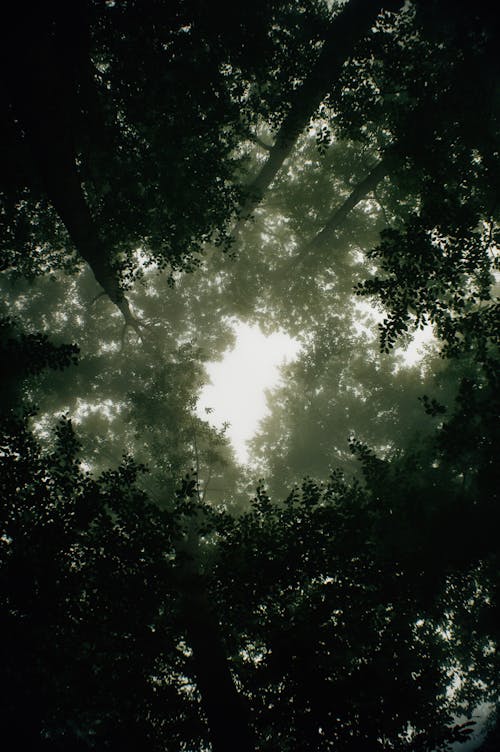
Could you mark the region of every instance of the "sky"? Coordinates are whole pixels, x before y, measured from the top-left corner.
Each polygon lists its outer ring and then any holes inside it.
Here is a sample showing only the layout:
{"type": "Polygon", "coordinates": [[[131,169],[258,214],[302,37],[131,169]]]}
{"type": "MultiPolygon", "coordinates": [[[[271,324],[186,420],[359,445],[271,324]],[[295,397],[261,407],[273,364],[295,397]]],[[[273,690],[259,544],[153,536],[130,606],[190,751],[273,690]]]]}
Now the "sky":
{"type": "Polygon", "coordinates": [[[279,367],[286,359],[289,363],[299,351],[299,343],[284,333],[274,333],[266,337],[257,326],[250,326],[240,322],[235,326],[236,338],[236,346],[219,362],[209,363],[207,369],[210,381],[203,389],[198,404],[198,413],[202,419],[207,419],[206,407],[214,411],[208,415],[209,422],[220,428],[227,421],[230,425],[227,432],[236,453],[238,461],[245,463],[249,460],[246,443],[256,432],[259,422],[267,412],[265,392],[279,382],[279,367]]]}
{"type": "MultiPolygon", "coordinates": [[[[207,367],[209,382],[202,390],[197,409],[198,415],[203,419],[208,419],[212,425],[221,428],[225,422],[230,423],[227,432],[239,462],[246,464],[249,460],[248,452],[246,444],[257,432],[258,425],[268,411],[266,400],[266,391],[278,384],[280,376],[279,367],[285,361],[290,362],[298,354],[300,347],[298,342],[284,333],[274,333],[268,336],[264,335],[258,326],[252,326],[240,322],[235,326],[236,344],[221,361],[209,363],[207,367]],[[208,408],[212,410],[209,414],[205,411],[208,408]]],[[[404,365],[411,365],[423,355],[423,346],[431,339],[431,331],[429,326],[424,332],[418,331],[414,337],[413,341],[403,354],[404,365]]]]}

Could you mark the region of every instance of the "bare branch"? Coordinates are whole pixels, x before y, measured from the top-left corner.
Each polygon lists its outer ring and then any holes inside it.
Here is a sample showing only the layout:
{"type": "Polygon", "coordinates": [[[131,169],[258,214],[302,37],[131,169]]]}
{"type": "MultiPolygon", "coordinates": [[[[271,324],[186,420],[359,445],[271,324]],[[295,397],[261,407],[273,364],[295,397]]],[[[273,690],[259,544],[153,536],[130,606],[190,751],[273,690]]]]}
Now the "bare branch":
{"type": "Polygon", "coordinates": [[[373,192],[374,197],[378,204],[382,212],[386,225],[390,225],[389,217],[388,216],[385,208],[382,202],[379,197],[377,190],[374,189],[373,192]]]}
{"type": "Polygon", "coordinates": [[[203,501],[200,495],[199,481],[200,473],[200,468],[198,448],[197,440],[196,429],[194,422],[192,419],[193,441],[194,449],[195,453],[196,473],[197,479],[196,486],[196,490],[199,504],[203,501]]]}
{"type": "Polygon", "coordinates": [[[393,165],[394,158],[388,155],[381,160],[361,182],[357,184],[342,204],[336,208],[321,231],[317,233],[306,247],[305,252],[308,253],[313,250],[319,249],[335,239],[337,231],[348,215],[355,206],[361,201],[366,198],[369,193],[374,191],[376,187],[389,172],[393,165]]]}
{"type": "Polygon", "coordinates": [[[123,326],[121,334],[121,342],[120,351],[122,351],[124,350],[125,342],[125,337],[127,329],[127,324],[126,322],[123,326]]]}

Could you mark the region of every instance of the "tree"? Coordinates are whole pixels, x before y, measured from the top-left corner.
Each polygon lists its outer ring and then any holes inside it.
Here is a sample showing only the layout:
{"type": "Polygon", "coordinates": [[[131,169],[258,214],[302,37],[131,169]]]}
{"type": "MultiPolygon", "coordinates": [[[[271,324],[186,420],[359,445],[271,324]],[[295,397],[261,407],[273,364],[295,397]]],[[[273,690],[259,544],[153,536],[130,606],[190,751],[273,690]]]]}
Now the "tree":
{"type": "Polygon", "coordinates": [[[325,486],[306,479],[283,503],[274,503],[260,487],[250,512],[231,528],[218,570],[219,582],[245,676],[261,720],[258,727],[269,730],[269,749],[279,734],[281,748],[358,749],[361,743],[374,748],[421,749],[447,748],[447,744],[466,735],[472,724],[452,727],[452,710],[471,713],[480,698],[496,702],[498,663],[494,649],[497,600],[497,547],[494,534],[498,512],[495,499],[498,482],[492,461],[498,442],[494,385],[485,373],[481,386],[466,380],[448,417],[431,441],[383,460],[357,441],[351,447],[363,463],[364,483],[349,484],[336,472],[325,486]],[[448,688],[452,676],[460,675],[461,686],[451,701],[448,688]]]}
{"type": "Polygon", "coordinates": [[[452,404],[455,394],[459,368],[474,372],[474,367],[465,363],[447,367],[433,347],[425,360],[411,366],[404,363],[401,353],[379,354],[377,338],[367,330],[375,324],[368,315],[363,330],[356,332],[356,326],[361,320],[361,313],[354,308],[342,315],[337,314],[316,329],[294,362],[283,368],[283,383],[268,395],[269,413],[263,420],[252,442],[253,453],[273,498],[286,494],[291,482],[298,483],[305,477],[323,477],[326,469],[342,469],[348,476],[359,473],[359,463],[349,450],[349,440],[355,437],[371,446],[381,456],[387,455],[397,447],[402,450],[413,444],[426,440],[435,428],[431,420],[424,421],[423,395],[430,393],[441,403],[452,404]]]}
{"type": "MultiPolygon", "coordinates": [[[[194,490],[190,480],[179,490],[177,511],[161,512],[133,484],[139,469],[130,462],[94,481],[78,469],[76,440],[68,422],[60,424],[53,450],[45,455],[21,423],[6,425],[2,443],[4,516],[2,586],[10,628],[4,662],[11,687],[7,727],[17,743],[94,746],[100,744],[145,743],[161,748],[162,738],[186,740],[187,727],[177,725],[179,717],[202,735],[195,698],[180,691],[186,676],[193,675],[200,690],[214,749],[229,749],[236,739],[245,749],[245,721],[237,722],[239,702],[230,673],[217,678],[229,655],[243,695],[249,700],[261,747],[327,749],[333,742],[346,748],[383,738],[402,748],[444,747],[466,736],[471,724],[453,725],[447,689],[452,669],[469,666],[470,654],[491,656],[491,692],[497,689],[497,659],[486,650],[492,638],[495,577],[489,583],[482,571],[480,591],[474,593],[480,568],[495,570],[495,537],[469,536],[478,524],[493,532],[497,512],[490,491],[498,486],[490,472],[493,404],[482,426],[470,422],[478,413],[467,392],[461,393],[455,413],[440,431],[433,449],[381,461],[363,445],[353,444],[364,465],[365,485],[346,484],[337,473],[325,487],[308,480],[282,504],[273,503],[260,487],[251,510],[238,519],[188,501],[194,490]],[[233,731],[209,698],[234,695],[233,731]],[[41,671],[53,667],[40,698],[33,656],[41,671]],[[443,535],[443,522],[458,503],[461,511],[453,528],[443,535]],[[443,634],[442,624],[462,635],[460,652],[443,634]],[[474,431],[469,443],[456,442],[457,423],[474,431]],[[465,639],[472,614],[480,618],[472,638],[465,639]],[[465,486],[462,480],[464,451],[471,471],[465,486]],[[26,724],[22,711],[34,704],[37,709],[26,724]],[[217,619],[209,624],[214,610],[225,617],[222,632],[217,619]],[[61,655],[67,655],[65,671],[58,668],[61,655]],[[184,631],[193,655],[182,645],[184,631]],[[388,660],[398,670],[386,672],[388,660]],[[185,547],[181,530],[187,523],[185,547]]],[[[477,694],[475,668],[463,677],[462,695],[477,694]]],[[[485,667],[477,667],[479,679],[486,680],[485,667]]],[[[477,396],[490,405],[491,392],[477,396]]]]}
{"type": "MultiPolygon", "coordinates": [[[[3,136],[9,158],[4,192],[5,266],[19,263],[20,246],[30,259],[21,258],[22,270],[34,273],[41,263],[33,258],[34,245],[68,244],[58,220],[62,221],[71,245],[91,268],[97,281],[132,326],[136,326],[122,288],[135,273],[137,249],[160,268],[191,268],[203,242],[213,237],[223,244],[226,223],[239,200],[237,175],[241,161],[233,153],[254,119],[274,101],[281,88],[285,97],[296,69],[269,79],[269,69],[282,65],[282,42],[290,24],[305,24],[316,13],[314,4],[302,13],[295,8],[281,12],[278,4],[261,4],[253,20],[245,9],[230,12],[225,29],[197,6],[151,3],[146,14],[142,3],[109,4],[98,0],[79,4],[77,15],[63,3],[55,2],[44,8],[33,6],[28,14],[16,10],[5,29],[3,51],[8,76],[3,116],[5,124],[3,136]],[[260,87],[259,99],[244,97],[248,85],[260,87]],[[256,20],[270,25],[275,34],[262,32],[256,20]],[[262,38],[263,48],[255,58],[255,46],[262,38]]],[[[59,265],[66,263],[59,253],[59,265]]]]}
{"type": "MultiPolygon", "coordinates": [[[[251,749],[248,721],[235,715],[243,702],[233,685],[216,620],[203,592],[190,537],[191,515],[196,514],[195,481],[185,484],[163,509],[149,501],[136,482],[143,468],[127,457],[117,470],[105,472],[95,480],[82,470],[78,456],[80,448],[69,420],[59,421],[51,451],[44,451],[28,429],[26,417],[4,416],[2,422],[1,456],[2,498],[2,557],[0,561],[2,606],[6,618],[2,655],[10,701],[4,707],[3,731],[10,742],[34,749],[61,748],[135,747],[145,744],[160,749],[167,734],[175,744],[199,744],[206,734],[201,718],[196,718],[198,699],[193,691],[183,692],[194,675],[209,726],[208,734],[216,751],[232,748],[251,749]],[[233,731],[224,716],[229,705],[232,709],[233,731]],[[190,648],[182,648],[186,632],[190,648]]],[[[66,355],[46,343],[47,360],[56,364],[66,355]]],[[[34,338],[25,348],[36,354],[41,345],[34,338]]]]}

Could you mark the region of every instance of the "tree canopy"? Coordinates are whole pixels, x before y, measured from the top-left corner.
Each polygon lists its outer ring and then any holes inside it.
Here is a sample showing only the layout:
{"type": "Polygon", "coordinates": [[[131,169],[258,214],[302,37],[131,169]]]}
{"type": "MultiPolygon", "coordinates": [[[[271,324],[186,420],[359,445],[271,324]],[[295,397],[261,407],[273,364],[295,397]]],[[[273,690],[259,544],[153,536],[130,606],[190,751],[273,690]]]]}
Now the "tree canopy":
{"type": "Polygon", "coordinates": [[[494,750],[498,742],[500,610],[498,464],[498,274],[500,145],[499,18],[489,3],[373,0],[204,3],[181,0],[86,0],[73,4],[56,1],[16,6],[2,30],[3,85],[0,274],[0,588],[5,701],[2,708],[2,735],[9,747],[32,750],[149,750],[161,752],[314,752],[494,750]],[[288,334],[301,344],[297,357],[281,368],[281,382],[268,392],[268,411],[251,442],[248,466],[237,457],[226,433],[197,407],[210,361],[221,360],[234,343],[237,321],[288,334]],[[412,360],[407,350],[417,332],[428,335],[424,353],[412,360]]]}

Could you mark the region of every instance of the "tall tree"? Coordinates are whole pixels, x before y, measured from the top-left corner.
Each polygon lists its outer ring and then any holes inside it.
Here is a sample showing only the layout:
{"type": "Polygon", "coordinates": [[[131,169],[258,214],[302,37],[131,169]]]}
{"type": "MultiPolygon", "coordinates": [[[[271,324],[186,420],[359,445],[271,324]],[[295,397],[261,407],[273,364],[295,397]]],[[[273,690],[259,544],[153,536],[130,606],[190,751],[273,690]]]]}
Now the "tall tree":
{"type": "MultiPolygon", "coordinates": [[[[30,7],[29,13],[17,10],[4,28],[2,55],[7,76],[4,103],[4,139],[8,161],[4,188],[7,264],[21,242],[31,257],[42,230],[42,242],[68,242],[52,229],[50,239],[42,225],[47,200],[65,227],[72,247],[90,265],[97,281],[122,312],[127,323],[136,326],[122,288],[135,272],[137,249],[162,268],[191,268],[203,242],[215,236],[222,243],[225,225],[239,200],[237,173],[241,164],[234,150],[259,112],[275,103],[281,86],[285,97],[296,69],[270,77],[270,70],[283,65],[281,47],[289,26],[306,24],[316,13],[315,3],[302,11],[295,8],[280,10],[280,4],[261,4],[253,20],[245,8],[231,11],[223,27],[196,5],[152,3],[147,8],[133,2],[114,4],[97,1],[81,2],[76,10],[58,2],[30,7]],[[249,85],[261,87],[259,98],[244,96],[249,85]]],[[[301,45],[295,45],[300,70],[301,45]]]]}

